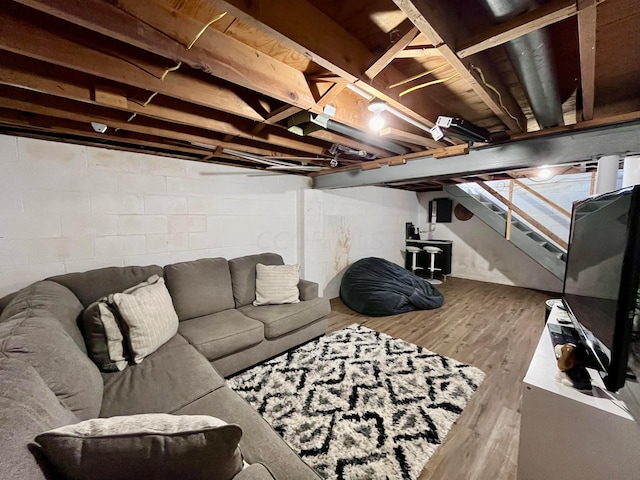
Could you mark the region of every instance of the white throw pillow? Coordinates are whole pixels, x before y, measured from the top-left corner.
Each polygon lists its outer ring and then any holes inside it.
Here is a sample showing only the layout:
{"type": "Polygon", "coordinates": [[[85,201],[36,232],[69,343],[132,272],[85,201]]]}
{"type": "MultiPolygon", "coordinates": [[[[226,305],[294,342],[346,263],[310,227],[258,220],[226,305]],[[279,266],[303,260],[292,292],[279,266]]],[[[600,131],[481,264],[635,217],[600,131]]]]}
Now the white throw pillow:
{"type": "Polygon", "coordinates": [[[252,303],[256,306],[264,305],[283,304],[299,303],[299,292],[298,287],[300,265],[265,265],[258,263],[256,266],[256,300],[252,303]]]}
{"type": "Polygon", "coordinates": [[[113,294],[112,299],[127,327],[127,335],[132,356],[135,363],[139,363],[147,356],[152,353],[174,336],[177,332],[179,320],[163,278],[155,275],[144,282],[121,293],[113,294]]]}

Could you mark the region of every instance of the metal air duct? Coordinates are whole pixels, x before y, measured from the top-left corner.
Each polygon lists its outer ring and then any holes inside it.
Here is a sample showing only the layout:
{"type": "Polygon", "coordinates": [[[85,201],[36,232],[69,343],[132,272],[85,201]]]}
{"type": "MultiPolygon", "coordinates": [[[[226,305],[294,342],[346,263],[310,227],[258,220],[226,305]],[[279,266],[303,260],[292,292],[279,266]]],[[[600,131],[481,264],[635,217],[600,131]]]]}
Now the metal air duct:
{"type": "MultiPolygon", "coordinates": [[[[545,29],[539,29],[510,41],[505,44],[509,57],[524,88],[536,119],[541,128],[553,127],[564,123],[561,102],[548,35],[545,29]]],[[[481,0],[493,19],[499,23],[523,13],[536,6],[535,1],[531,0],[481,0]]]]}

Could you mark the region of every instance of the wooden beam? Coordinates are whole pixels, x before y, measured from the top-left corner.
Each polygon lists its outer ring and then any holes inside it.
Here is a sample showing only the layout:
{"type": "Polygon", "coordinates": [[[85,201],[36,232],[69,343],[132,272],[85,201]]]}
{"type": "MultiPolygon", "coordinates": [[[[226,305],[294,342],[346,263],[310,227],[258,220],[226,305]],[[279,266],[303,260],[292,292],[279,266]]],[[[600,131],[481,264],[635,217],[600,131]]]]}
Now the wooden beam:
{"type": "Polygon", "coordinates": [[[281,130],[270,127],[259,133],[251,133],[252,122],[238,117],[231,118],[227,115],[195,105],[181,102],[167,97],[156,97],[153,102],[143,106],[127,98],[125,90],[99,84],[95,86],[99,79],[88,75],[70,71],[54,65],[32,60],[28,61],[11,53],[5,53],[0,68],[0,84],[16,86],[67,99],[90,104],[114,107],[128,113],[189,126],[211,130],[218,133],[227,134],[312,154],[321,154],[326,150],[322,147],[287,134],[281,130]]]}
{"type": "MultiPolygon", "coordinates": [[[[196,69],[204,71],[214,76],[304,109],[313,107],[315,102],[303,73],[214,29],[207,29],[190,49],[160,32],[183,28],[176,20],[177,11],[165,9],[160,4],[149,2],[127,2],[127,6],[138,16],[144,17],[153,27],[102,0],[15,0],[20,3],[163,57],[182,62],[196,69]]],[[[185,20],[183,15],[177,20],[185,20]]],[[[191,29],[193,25],[185,27],[191,29]]]]}
{"type": "Polygon", "coordinates": [[[423,47],[411,48],[411,47],[406,49],[399,52],[396,56],[396,58],[415,58],[422,59],[431,58],[435,57],[442,58],[442,55],[439,50],[435,47],[423,47]]]}
{"type": "Polygon", "coordinates": [[[411,26],[407,32],[403,35],[392,45],[364,72],[366,77],[373,79],[396,58],[397,54],[406,48],[415,38],[420,32],[415,26],[411,26]]]}
{"type": "Polygon", "coordinates": [[[577,11],[575,0],[556,0],[537,9],[524,13],[491,28],[462,42],[457,54],[461,59],[505,43],[526,34],[537,30],[575,15],[577,11]]]}
{"type": "Polygon", "coordinates": [[[284,105],[284,106],[276,110],[267,116],[262,122],[258,124],[252,129],[252,133],[255,134],[259,133],[264,127],[268,125],[272,125],[277,123],[300,111],[300,108],[293,106],[288,105],[284,105]]]}
{"type": "Polygon", "coordinates": [[[373,81],[364,74],[377,59],[363,43],[307,0],[256,0],[249,2],[242,0],[210,0],[245,23],[274,38],[287,47],[306,56],[316,63],[349,82],[354,83],[374,96],[381,99],[419,123],[432,127],[438,115],[448,115],[447,108],[427,96],[417,98],[403,98],[401,103],[398,93],[387,90],[388,86],[405,79],[407,77],[392,66],[387,67],[373,81]],[[295,18],[295,22],[289,19],[295,18]]]}
{"type": "Polygon", "coordinates": [[[193,142],[236,149],[255,154],[273,156],[288,153],[282,151],[255,147],[239,143],[232,143],[214,139],[204,131],[186,127],[172,126],[147,120],[144,124],[128,122],[123,118],[119,119],[118,114],[104,107],[85,106],[84,108],[71,108],[68,101],[45,96],[34,92],[21,92],[19,96],[15,94],[15,90],[11,87],[0,87],[0,98],[3,98],[3,107],[15,110],[53,117],[89,123],[95,121],[106,124],[110,128],[134,132],[187,142],[193,142]]]}
{"type": "Polygon", "coordinates": [[[431,148],[439,148],[440,144],[432,139],[425,135],[420,135],[407,132],[392,128],[385,128],[379,131],[379,135],[388,139],[397,140],[420,146],[431,148]]]}
{"type": "Polygon", "coordinates": [[[133,56],[128,56],[123,52],[117,57],[74,41],[62,36],[55,35],[42,26],[34,24],[10,14],[5,9],[0,9],[0,49],[10,51],[15,53],[117,82],[131,85],[149,92],[156,92],[186,101],[254,120],[259,121],[264,117],[259,114],[234,92],[229,89],[201,79],[176,72],[162,80],[153,74],[138,67],[144,60],[133,56]]]}
{"type": "Polygon", "coordinates": [[[581,78],[582,100],[582,119],[586,121],[593,120],[595,96],[595,70],[596,48],[596,25],[597,15],[596,10],[597,0],[577,0],[578,12],[578,26],[581,78]]]}
{"type": "Polygon", "coordinates": [[[455,47],[457,36],[466,34],[463,23],[453,20],[450,12],[444,10],[439,3],[418,2],[417,0],[394,0],[394,2],[419,29],[429,42],[438,47],[443,57],[469,86],[505,125],[513,132],[526,131],[526,122],[525,117],[517,102],[509,90],[504,84],[491,62],[484,58],[482,53],[471,58],[461,59],[455,53],[455,47]],[[497,90],[500,94],[504,108],[494,92],[478,78],[471,73],[472,65],[481,70],[487,83],[497,90]]]}
{"type": "Polygon", "coordinates": [[[359,170],[362,165],[368,165],[364,170],[376,169],[384,165],[403,165],[414,159],[429,157],[437,159],[466,154],[469,150],[466,144],[426,150],[374,160],[355,165],[350,165],[329,170],[313,172],[309,175],[313,177],[355,170],[359,170]]]}

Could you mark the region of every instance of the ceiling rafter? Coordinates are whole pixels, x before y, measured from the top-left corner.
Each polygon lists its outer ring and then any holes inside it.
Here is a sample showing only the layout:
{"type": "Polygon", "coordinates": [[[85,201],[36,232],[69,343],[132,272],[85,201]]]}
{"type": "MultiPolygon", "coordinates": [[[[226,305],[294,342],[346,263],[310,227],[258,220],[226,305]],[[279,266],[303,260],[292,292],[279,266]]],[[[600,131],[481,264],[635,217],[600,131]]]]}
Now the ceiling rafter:
{"type": "Polygon", "coordinates": [[[438,115],[450,114],[445,107],[437,103],[428,97],[422,97],[417,101],[411,98],[404,98],[401,102],[397,93],[388,90],[388,86],[405,79],[405,75],[390,65],[372,80],[365,75],[366,70],[376,61],[376,56],[341,26],[306,0],[297,0],[293,2],[285,0],[257,0],[250,2],[239,0],[210,0],[221,8],[228,11],[242,21],[267,34],[293,50],[306,56],[316,63],[349,82],[353,83],[373,96],[379,98],[419,123],[432,127],[438,115]],[[288,21],[295,17],[295,22],[288,21]]]}
{"type": "Polygon", "coordinates": [[[596,51],[596,40],[597,0],[577,0],[578,10],[578,27],[581,77],[582,99],[582,119],[586,121],[593,120],[595,99],[595,73],[596,51]]]}
{"type": "Polygon", "coordinates": [[[124,92],[96,82],[94,78],[74,72],[73,76],[67,76],[61,67],[30,62],[28,72],[8,53],[0,67],[0,85],[16,85],[45,94],[94,105],[110,106],[131,114],[135,114],[169,122],[210,130],[217,133],[226,134],[314,154],[322,154],[325,149],[319,145],[281,134],[280,129],[270,128],[264,130],[258,135],[250,132],[252,123],[244,119],[236,118],[233,122],[213,117],[217,112],[188,104],[177,104],[177,101],[167,98],[160,98],[145,106],[127,99],[124,92]],[[111,92],[110,96],[105,95],[106,90],[111,92]],[[111,99],[110,103],[106,102],[107,97],[111,99]],[[114,97],[119,94],[119,98],[114,97]]]}
{"type": "Polygon", "coordinates": [[[503,44],[528,33],[540,29],[571,17],[577,13],[576,0],[557,0],[517,16],[512,19],[486,30],[482,34],[473,36],[465,41],[461,41],[456,53],[461,59],[503,44]]]}
{"type": "Polygon", "coordinates": [[[122,52],[118,57],[91,48],[76,41],[55,35],[43,27],[12,15],[5,10],[0,10],[0,49],[9,51],[25,56],[121,83],[125,83],[147,91],[159,93],[193,103],[258,121],[263,118],[247,102],[230,89],[178,72],[166,77],[164,81],[152,74],[137,67],[141,60],[134,57],[128,57],[122,52]]]}
{"type": "Polygon", "coordinates": [[[118,129],[145,134],[160,136],[165,138],[189,142],[196,142],[231,148],[261,155],[277,155],[297,153],[287,149],[277,150],[270,148],[263,148],[236,142],[225,142],[213,138],[205,130],[177,125],[170,125],[150,119],[143,119],[139,121],[127,122],[125,116],[121,112],[105,107],[88,105],[83,108],[68,109],[69,104],[61,99],[34,92],[20,92],[19,99],[15,92],[15,87],[0,86],[0,96],[4,98],[3,106],[14,110],[84,122],[88,125],[92,121],[103,123],[114,129],[118,129]]]}
{"type": "Polygon", "coordinates": [[[416,37],[420,32],[413,24],[404,35],[403,35],[394,43],[381,55],[376,60],[364,73],[366,77],[373,79],[379,74],[395,59],[399,52],[403,51],[416,37]]]}
{"type": "Polygon", "coordinates": [[[418,28],[421,32],[432,44],[436,46],[444,58],[479,97],[512,132],[520,132],[526,129],[525,117],[519,105],[511,93],[504,84],[491,63],[485,59],[481,53],[469,58],[461,59],[455,53],[456,36],[466,35],[462,22],[454,22],[438,4],[429,4],[428,9],[424,2],[419,3],[414,0],[394,0],[394,2],[418,28]],[[487,82],[477,79],[471,72],[472,67],[479,68],[487,82]],[[495,94],[486,84],[490,85],[499,92],[500,98],[496,98],[495,94]]]}
{"type": "Polygon", "coordinates": [[[214,76],[290,104],[306,109],[314,107],[315,102],[303,74],[297,70],[264,54],[221,32],[208,28],[200,37],[195,45],[190,49],[157,30],[181,28],[153,9],[161,7],[156,3],[138,2],[143,10],[147,6],[151,10],[146,18],[154,23],[155,29],[120,9],[100,0],[13,0],[25,5],[156,54],[176,61],[180,61],[196,69],[204,71],[214,76]]]}

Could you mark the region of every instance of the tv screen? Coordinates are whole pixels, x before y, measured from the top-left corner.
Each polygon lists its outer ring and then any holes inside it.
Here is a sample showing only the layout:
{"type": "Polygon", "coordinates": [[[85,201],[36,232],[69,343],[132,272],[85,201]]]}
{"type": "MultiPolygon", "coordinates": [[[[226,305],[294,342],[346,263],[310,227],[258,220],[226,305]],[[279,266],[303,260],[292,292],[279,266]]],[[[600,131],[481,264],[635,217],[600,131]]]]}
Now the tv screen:
{"type": "Polygon", "coordinates": [[[608,390],[615,391],[624,385],[631,335],[631,329],[638,291],[640,244],[638,233],[640,229],[640,187],[631,187],[574,203],[573,209],[564,285],[563,300],[594,366],[600,369],[608,390]]]}

